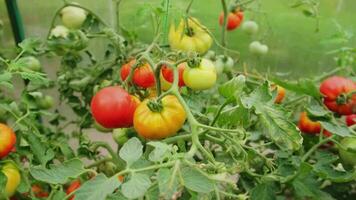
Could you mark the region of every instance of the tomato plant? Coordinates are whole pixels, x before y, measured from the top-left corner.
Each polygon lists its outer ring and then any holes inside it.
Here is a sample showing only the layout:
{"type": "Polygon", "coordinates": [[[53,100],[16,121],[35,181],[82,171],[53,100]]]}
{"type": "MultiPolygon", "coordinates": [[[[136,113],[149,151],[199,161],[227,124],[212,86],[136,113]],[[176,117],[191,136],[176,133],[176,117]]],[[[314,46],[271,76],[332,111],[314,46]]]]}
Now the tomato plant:
{"type": "MultiPolygon", "coordinates": [[[[274,53],[265,58],[260,57],[268,53],[269,47],[263,43],[273,44],[270,39],[271,28],[268,24],[268,13],[258,11],[265,5],[257,1],[219,1],[211,4],[227,13],[221,16],[222,25],[219,30],[209,26],[207,19],[194,13],[191,8],[200,9],[199,5],[190,0],[181,12],[182,1],[177,8],[171,1],[163,0],[161,4],[151,2],[136,10],[138,18],[143,18],[142,27],[129,28],[122,24],[122,11],[127,5],[115,0],[112,7],[114,15],[109,23],[84,5],[64,1],[54,14],[46,39],[29,38],[20,43],[13,51],[0,51],[0,199],[73,199],[77,200],[150,199],[247,199],[255,200],[272,199],[352,199],[355,195],[355,116],[355,49],[347,47],[326,55],[335,57],[336,65],[330,70],[312,77],[297,78],[297,74],[287,73],[272,73],[268,65],[263,73],[253,69],[253,62],[265,66],[265,59],[272,59],[278,51],[275,45],[269,46],[274,53]],[[252,36],[241,36],[241,44],[234,50],[229,37],[240,36],[225,30],[239,27],[244,14],[250,19],[242,24],[242,31],[252,36]],[[39,60],[44,63],[53,63],[49,67],[56,72],[48,76],[44,65],[40,65],[39,60]],[[241,47],[255,55],[252,62],[240,51],[241,47]],[[258,19],[259,25],[251,19],[258,19]],[[176,27],[175,20],[180,21],[176,27]]],[[[293,7],[301,7],[317,20],[324,20],[317,15],[319,5],[311,1],[298,1],[293,7]]],[[[318,49],[320,54],[325,54],[324,49],[318,49]]]]}

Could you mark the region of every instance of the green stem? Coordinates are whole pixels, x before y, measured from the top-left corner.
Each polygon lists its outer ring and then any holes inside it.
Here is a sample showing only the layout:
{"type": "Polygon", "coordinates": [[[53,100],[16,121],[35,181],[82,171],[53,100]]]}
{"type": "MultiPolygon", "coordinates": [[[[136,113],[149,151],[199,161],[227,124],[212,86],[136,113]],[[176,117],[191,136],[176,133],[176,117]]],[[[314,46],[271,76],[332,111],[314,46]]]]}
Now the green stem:
{"type": "Polygon", "coordinates": [[[337,73],[337,72],[347,69],[344,67],[339,67],[337,68],[336,68],[326,73],[322,74],[322,75],[315,78],[314,79],[315,82],[319,82],[324,79],[328,77],[337,73]]]}
{"type": "Polygon", "coordinates": [[[102,147],[106,149],[108,151],[112,158],[112,160],[118,168],[119,169],[123,169],[125,165],[123,161],[119,159],[118,155],[114,152],[114,150],[109,146],[110,145],[104,142],[96,142],[94,145],[94,149],[96,149],[100,147],[102,147]]]}
{"type": "Polygon", "coordinates": [[[309,150],[307,153],[305,153],[301,160],[303,162],[305,162],[314,151],[319,147],[325,143],[332,140],[335,136],[336,135],[332,135],[334,136],[328,137],[320,141],[311,148],[309,150]]]}
{"type": "MultiPolygon", "coordinates": [[[[226,47],[226,35],[227,23],[228,11],[227,7],[226,0],[221,0],[221,3],[223,8],[224,18],[222,28],[221,43],[223,47],[226,47]]],[[[224,55],[226,55],[226,50],[224,50],[224,55]]]]}
{"type": "Polygon", "coordinates": [[[214,117],[214,118],[210,124],[210,126],[213,126],[214,125],[221,114],[222,110],[230,103],[227,101],[225,101],[219,108],[217,112],[214,117]]]}
{"type": "Polygon", "coordinates": [[[100,160],[99,160],[85,167],[86,168],[92,168],[97,166],[103,163],[107,162],[112,161],[112,158],[108,157],[105,158],[100,160]]]}

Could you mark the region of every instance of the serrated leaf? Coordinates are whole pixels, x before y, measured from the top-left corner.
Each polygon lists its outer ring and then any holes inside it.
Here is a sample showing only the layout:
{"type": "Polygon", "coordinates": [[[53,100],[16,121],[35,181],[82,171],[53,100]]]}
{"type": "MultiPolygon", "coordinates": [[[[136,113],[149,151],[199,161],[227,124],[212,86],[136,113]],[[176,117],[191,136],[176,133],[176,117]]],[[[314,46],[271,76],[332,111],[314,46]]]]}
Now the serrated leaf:
{"type": "Polygon", "coordinates": [[[143,196],[151,185],[151,181],[148,175],[139,173],[134,173],[136,174],[133,174],[129,181],[128,181],[123,184],[122,185],[122,192],[124,196],[130,199],[135,199],[143,196]]]}
{"type": "Polygon", "coordinates": [[[274,183],[272,182],[265,182],[267,183],[262,183],[257,185],[256,187],[252,189],[251,194],[251,200],[274,200],[276,199],[276,195],[277,189],[274,183]]]}
{"type": "Polygon", "coordinates": [[[208,193],[214,190],[214,181],[213,181],[196,169],[195,168],[187,167],[186,167],[181,170],[181,175],[184,182],[184,186],[190,190],[200,193],[208,193]]]}
{"type": "Polygon", "coordinates": [[[116,189],[120,187],[121,183],[118,178],[118,177],[114,176],[110,178],[107,178],[104,174],[100,174],[98,175],[92,179],[84,183],[79,189],[74,192],[76,200],[105,200],[108,195],[112,194],[115,190],[116,189]]]}
{"type": "Polygon", "coordinates": [[[119,155],[122,159],[126,161],[127,165],[129,166],[139,159],[142,156],[143,152],[143,146],[138,138],[134,137],[132,138],[126,142],[120,150],[119,155]]]}
{"type": "Polygon", "coordinates": [[[163,160],[168,156],[170,155],[170,151],[171,147],[165,143],[159,142],[153,141],[155,142],[148,142],[147,144],[154,147],[154,149],[149,155],[149,160],[154,162],[158,162],[163,160]]]}
{"type": "Polygon", "coordinates": [[[55,155],[54,151],[50,148],[48,148],[46,144],[40,140],[40,138],[33,134],[30,134],[25,136],[25,139],[26,137],[28,143],[30,146],[32,152],[35,156],[40,162],[41,164],[46,165],[48,161],[52,160],[53,159],[55,155]]]}
{"type": "Polygon", "coordinates": [[[30,174],[37,180],[52,184],[64,184],[69,181],[68,180],[72,178],[73,179],[86,172],[84,165],[81,160],[77,159],[74,159],[66,161],[64,163],[56,165],[50,165],[48,169],[42,166],[36,166],[30,167],[30,174]]]}
{"type": "Polygon", "coordinates": [[[299,94],[305,94],[314,97],[318,99],[321,97],[319,90],[313,81],[309,79],[301,79],[297,81],[284,81],[279,79],[275,77],[276,78],[272,78],[272,81],[277,84],[283,87],[288,90],[293,91],[299,94]]]}
{"type": "Polygon", "coordinates": [[[333,163],[338,160],[338,156],[335,155],[328,152],[317,152],[316,157],[317,163],[312,167],[314,167],[314,171],[317,172],[318,176],[324,179],[330,180],[333,182],[349,182],[356,179],[356,171],[355,169],[351,171],[346,171],[336,170],[336,169],[332,167],[332,162],[333,163]]]}
{"type": "Polygon", "coordinates": [[[316,102],[312,102],[310,106],[306,108],[307,112],[313,116],[314,116],[319,118],[324,117],[331,113],[319,104],[316,102]]]}
{"type": "Polygon", "coordinates": [[[290,150],[294,151],[300,149],[303,139],[299,130],[295,125],[295,124],[288,120],[286,116],[288,116],[286,112],[279,106],[274,104],[271,100],[272,98],[270,94],[268,84],[266,83],[254,90],[250,95],[246,96],[241,99],[244,106],[248,108],[255,107],[255,112],[258,117],[260,123],[263,127],[264,134],[273,141],[283,150],[290,150]]]}
{"type": "Polygon", "coordinates": [[[19,44],[19,47],[26,52],[31,53],[29,54],[34,54],[36,53],[38,48],[40,47],[41,43],[40,39],[38,38],[30,38],[26,39],[19,44]]]}
{"type": "Polygon", "coordinates": [[[347,126],[343,124],[331,122],[329,121],[319,121],[322,125],[322,127],[333,134],[335,134],[344,137],[351,136],[351,133],[347,126]]]}
{"type": "Polygon", "coordinates": [[[244,88],[246,79],[245,76],[241,75],[240,75],[236,77],[235,77],[227,82],[219,86],[218,90],[221,95],[228,100],[232,101],[232,100],[236,99],[236,96],[242,93],[243,89],[244,88]]]}

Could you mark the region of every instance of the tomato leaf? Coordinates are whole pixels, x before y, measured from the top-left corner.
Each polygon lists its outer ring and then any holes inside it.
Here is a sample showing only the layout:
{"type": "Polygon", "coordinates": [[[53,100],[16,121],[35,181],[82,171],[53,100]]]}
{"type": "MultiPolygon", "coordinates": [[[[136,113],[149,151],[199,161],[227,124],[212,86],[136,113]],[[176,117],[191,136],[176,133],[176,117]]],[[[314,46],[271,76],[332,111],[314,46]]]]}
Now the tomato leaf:
{"type": "Polygon", "coordinates": [[[139,159],[142,156],[143,152],[143,146],[138,138],[134,137],[132,138],[126,142],[120,150],[119,155],[122,159],[126,161],[127,165],[129,166],[139,159]]]}
{"type": "Polygon", "coordinates": [[[46,165],[48,161],[52,160],[53,159],[55,155],[54,151],[50,148],[49,149],[47,145],[45,142],[41,141],[41,139],[34,134],[30,134],[25,136],[26,140],[27,139],[28,144],[29,144],[32,151],[35,156],[40,162],[41,164],[46,165]]]}
{"type": "Polygon", "coordinates": [[[179,170],[168,169],[166,168],[161,168],[157,173],[160,196],[164,197],[164,199],[171,199],[175,192],[176,193],[177,192],[179,185],[178,178],[178,174],[177,174],[179,170]]]}
{"type": "Polygon", "coordinates": [[[337,183],[344,182],[349,182],[355,179],[356,177],[356,172],[355,168],[352,172],[341,170],[339,170],[332,166],[331,164],[338,160],[338,156],[328,152],[323,152],[319,151],[321,152],[317,152],[316,157],[317,163],[312,167],[314,167],[314,171],[317,172],[318,176],[324,179],[327,179],[332,181],[333,182],[339,182],[337,183]]]}
{"type": "Polygon", "coordinates": [[[251,200],[275,200],[276,198],[276,196],[277,188],[273,182],[265,182],[267,183],[262,183],[257,185],[256,187],[252,189],[251,194],[251,200]]]}
{"type": "Polygon", "coordinates": [[[240,76],[235,77],[229,81],[219,86],[218,90],[221,95],[229,101],[231,101],[235,100],[238,95],[242,92],[245,85],[246,78],[242,75],[238,75],[240,76]]]}
{"type": "Polygon", "coordinates": [[[247,108],[254,108],[255,112],[258,117],[260,123],[263,127],[263,132],[266,136],[272,140],[283,150],[290,150],[294,151],[300,149],[303,139],[300,133],[295,124],[290,121],[285,117],[289,115],[279,106],[273,104],[272,97],[269,91],[268,82],[259,87],[255,90],[249,95],[245,96],[241,99],[243,104],[247,108]]]}
{"type": "Polygon", "coordinates": [[[115,189],[119,188],[121,184],[121,183],[118,178],[119,177],[114,176],[110,178],[107,178],[104,174],[100,174],[98,175],[92,179],[84,183],[79,189],[74,192],[76,200],[105,200],[108,195],[113,193],[115,189]]]}
{"type": "Polygon", "coordinates": [[[4,86],[10,89],[14,88],[13,87],[12,82],[11,84],[12,74],[9,72],[4,71],[6,72],[1,72],[0,77],[0,86],[4,86]]]}
{"type": "Polygon", "coordinates": [[[30,174],[37,180],[52,184],[65,184],[71,178],[75,178],[87,171],[84,169],[84,165],[81,160],[77,159],[74,159],[66,161],[64,163],[57,165],[50,165],[48,169],[42,166],[36,166],[30,167],[30,174]]]}
{"type": "Polygon", "coordinates": [[[319,121],[322,125],[322,127],[333,134],[335,134],[343,137],[350,136],[352,134],[347,126],[343,124],[332,122],[334,121],[319,121]]]}
{"type": "Polygon", "coordinates": [[[39,38],[29,38],[27,39],[26,39],[19,44],[19,47],[24,51],[31,54],[35,54],[37,53],[39,48],[42,43],[39,38]]]}
{"type": "Polygon", "coordinates": [[[148,175],[139,173],[134,173],[136,174],[133,174],[129,181],[128,181],[123,184],[122,185],[122,192],[124,196],[130,199],[135,199],[143,196],[151,185],[151,181],[148,175]]]}
{"type": "Polygon", "coordinates": [[[184,186],[188,189],[196,192],[203,193],[208,193],[214,190],[214,187],[215,183],[205,175],[201,173],[201,172],[194,168],[188,167],[184,167],[181,171],[181,175],[184,182],[184,186]]]}
{"type": "Polygon", "coordinates": [[[67,194],[62,191],[58,191],[56,192],[55,192],[52,198],[52,200],[63,200],[65,197],[66,195],[67,194]]]}
{"type": "Polygon", "coordinates": [[[154,162],[158,162],[162,161],[166,158],[170,156],[171,154],[170,155],[171,146],[168,145],[164,143],[160,142],[152,141],[154,142],[148,142],[147,144],[154,147],[154,149],[149,155],[149,160],[154,162]]]}
{"type": "Polygon", "coordinates": [[[297,81],[284,81],[275,77],[271,80],[275,83],[283,87],[288,90],[293,91],[299,94],[304,94],[309,95],[318,99],[322,97],[321,96],[319,90],[313,81],[309,79],[301,79],[297,81]]]}

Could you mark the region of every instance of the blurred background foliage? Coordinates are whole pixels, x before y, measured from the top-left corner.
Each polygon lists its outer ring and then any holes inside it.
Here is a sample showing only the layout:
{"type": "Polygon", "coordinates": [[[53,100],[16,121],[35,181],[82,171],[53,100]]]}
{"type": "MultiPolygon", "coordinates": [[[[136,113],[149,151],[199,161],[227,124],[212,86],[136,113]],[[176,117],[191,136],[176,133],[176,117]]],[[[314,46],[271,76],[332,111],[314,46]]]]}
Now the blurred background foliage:
{"type": "MultiPolygon", "coordinates": [[[[246,62],[248,69],[256,69],[262,72],[278,72],[290,77],[312,76],[331,69],[335,66],[334,56],[331,51],[345,46],[354,47],[356,40],[353,34],[356,29],[356,0],[320,0],[319,13],[319,21],[311,17],[301,7],[295,8],[290,7],[296,1],[288,0],[256,0],[249,10],[245,10],[245,20],[255,20],[260,26],[260,32],[254,36],[248,36],[238,29],[228,33],[228,47],[240,51],[241,60],[246,62]],[[249,43],[255,40],[259,40],[267,44],[270,50],[267,56],[259,58],[250,54],[248,50],[249,43]]],[[[154,8],[161,4],[162,0],[123,0],[121,5],[120,22],[125,29],[136,32],[137,38],[149,43],[153,36],[152,24],[150,20],[154,8]]],[[[55,12],[62,4],[62,0],[18,0],[26,31],[26,37],[45,37],[48,31],[50,23],[55,12]]],[[[218,25],[218,17],[221,11],[220,0],[195,0],[190,14],[196,17],[211,30],[219,40],[221,31],[218,25]]],[[[75,0],[79,3],[91,9],[104,19],[111,23],[113,14],[111,0],[75,0]]],[[[13,47],[14,44],[4,1],[0,1],[0,18],[3,22],[3,32],[0,37],[0,50],[13,47]]],[[[189,1],[185,0],[170,0],[172,8],[170,12],[170,21],[177,18],[183,12],[189,1]]],[[[215,45],[214,50],[220,51],[215,45]]]]}

